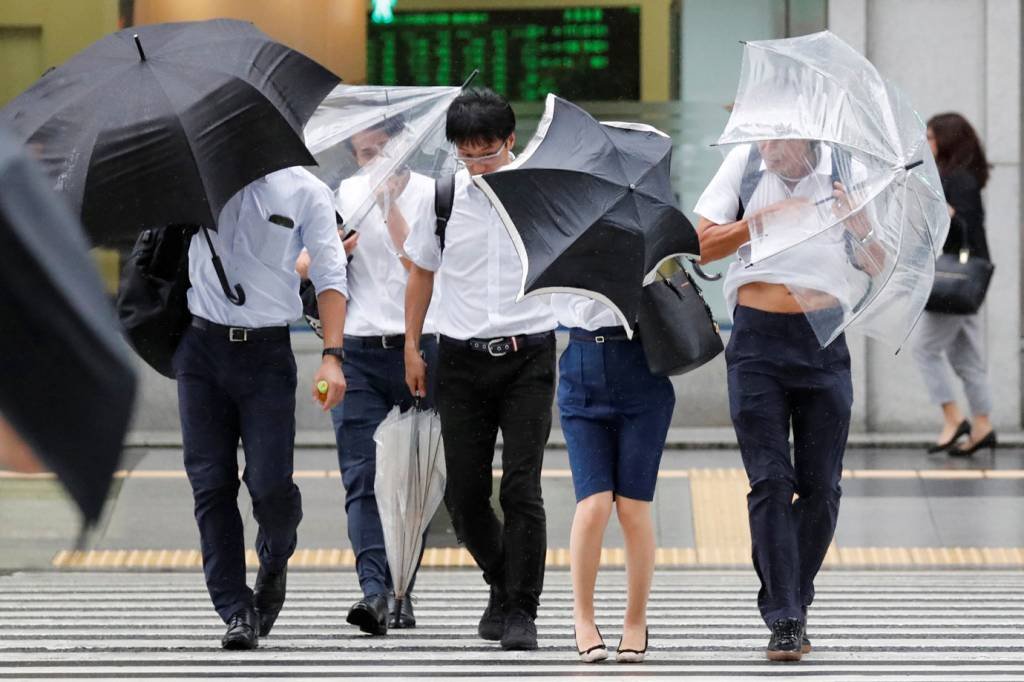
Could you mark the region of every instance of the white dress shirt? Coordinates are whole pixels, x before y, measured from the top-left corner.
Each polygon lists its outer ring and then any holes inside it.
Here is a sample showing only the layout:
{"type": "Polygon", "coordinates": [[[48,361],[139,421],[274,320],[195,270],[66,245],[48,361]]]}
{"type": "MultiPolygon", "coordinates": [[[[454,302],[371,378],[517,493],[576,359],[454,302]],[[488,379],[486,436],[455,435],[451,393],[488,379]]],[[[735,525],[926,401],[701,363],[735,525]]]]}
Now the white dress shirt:
{"type": "Polygon", "coordinates": [[[311,255],[310,276],[318,293],[332,288],[346,296],[346,259],[337,232],[333,199],[330,189],[305,169],[294,167],[274,172],[249,184],[229,199],[220,214],[216,231],[210,230],[209,235],[222,262],[230,286],[241,285],[247,297],[243,306],[235,306],[225,296],[212,263],[210,250],[202,231],[193,237],[189,251],[189,275],[192,286],[188,292],[188,308],[193,315],[224,325],[254,328],[286,325],[302,316],[302,305],[299,293],[300,278],[294,269],[296,259],[304,246],[311,255]],[[275,215],[293,222],[291,229],[269,221],[275,215]]]}
{"type": "Polygon", "coordinates": [[[437,327],[440,334],[457,339],[494,338],[554,330],[556,323],[546,296],[528,297],[516,303],[522,279],[522,265],[507,230],[484,193],[472,183],[469,172],[464,169],[456,173],[453,212],[447,225],[443,259],[433,224],[424,221],[413,227],[405,245],[407,256],[421,268],[437,272],[437,282],[444,295],[437,311],[437,327]]]}
{"type": "MultiPolygon", "coordinates": [[[[737,261],[729,266],[723,282],[723,290],[730,319],[737,302],[739,288],[746,284],[756,282],[782,284],[796,291],[807,289],[827,293],[835,297],[844,310],[849,310],[853,295],[848,280],[842,275],[851,265],[845,246],[843,231],[841,226],[750,266],[737,261]]],[[[832,195],[832,168],[830,148],[822,144],[817,166],[791,189],[779,176],[766,169],[763,159],[760,168],[762,176],[743,212],[746,217],[761,209],[792,197],[800,197],[815,200],[832,195]]],[[[740,189],[749,153],[749,145],[739,145],[729,152],[718,171],[697,201],[694,212],[715,224],[725,224],[737,221],[740,189]]]]}
{"type": "Polygon", "coordinates": [[[612,309],[594,299],[588,297],[572,294],[551,294],[551,309],[558,322],[565,327],[585,329],[591,331],[606,327],[621,327],[621,322],[612,309]]]}
{"type": "MultiPolygon", "coordinates": [[[[349,296],[344,334],[358,336],[385,336],[401,334],[405,331],[404,299],[408,273],[402,264],[380,207],[375,204],[357,224],[349,223],[370,197],[370,185],[367,177],[359,175],[342,181],[336,195],[338,212],[346,222],[345,229],[355,229],[360,235],[347,270],[349,296]]],[[[434,196],[434,181],[419,173],[411,173],[406,186],[395,202],[411,231],[418,223],[424,223],[424,229],[433,230],[435,225],[434,196]]],[[[439,296],[436,287],[423,329],[424,333],[435,333],[434,314],[439,296]]]]}

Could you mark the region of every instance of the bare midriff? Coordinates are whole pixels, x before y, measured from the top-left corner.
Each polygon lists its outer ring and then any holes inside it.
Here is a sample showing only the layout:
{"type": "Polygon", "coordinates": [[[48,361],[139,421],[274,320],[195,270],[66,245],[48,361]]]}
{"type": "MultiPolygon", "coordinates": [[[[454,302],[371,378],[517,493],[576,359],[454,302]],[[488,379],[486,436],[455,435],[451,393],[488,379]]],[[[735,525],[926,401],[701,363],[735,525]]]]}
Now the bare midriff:
{"type": "Polygon", "coordinates": [[[781,284],[758,282],[751,282],[740,287],[737,296],[737,301],[739,305],[768,312],[781,313],[799,313],[811,310],[818,310],[834,307],[839,305],[837,298],[822,292],[806,290],[799,301],[785,285],[781,284]]]}

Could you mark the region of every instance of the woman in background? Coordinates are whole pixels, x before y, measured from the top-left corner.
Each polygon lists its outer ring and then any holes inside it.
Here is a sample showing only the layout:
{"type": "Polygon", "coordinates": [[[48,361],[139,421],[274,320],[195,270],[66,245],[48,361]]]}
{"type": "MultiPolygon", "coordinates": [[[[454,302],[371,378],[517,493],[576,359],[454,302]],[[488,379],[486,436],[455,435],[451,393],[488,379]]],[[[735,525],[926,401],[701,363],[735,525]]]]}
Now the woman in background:
{"type": "MultiPolygon", "coordinates": [[[[990,417],[992,400],[985,359],[984,327],[978,314],[944,314],[925,311],[921,320],[914,354],[932,401],[941,406],[944,424],[935,444],[928,449],[930,453],[948,450],[951,455],[969,456],[979,449],[996,447],[996,436],[990,417]],[[963,384],[973,421],[966,420],[956,401],[950,367],[963,384]],[[959,443],[965,435],[967,441],[959,443]]],[[[981,192],[988,180],[990,166],[978,137],[969,122],[959,113],[945,113],[934,116],[927,122],[927,137],[937,164],[951,217],[951,226],[942,252],[956,254],[966,247],[974,257],[989,259],[981,192]]]]}

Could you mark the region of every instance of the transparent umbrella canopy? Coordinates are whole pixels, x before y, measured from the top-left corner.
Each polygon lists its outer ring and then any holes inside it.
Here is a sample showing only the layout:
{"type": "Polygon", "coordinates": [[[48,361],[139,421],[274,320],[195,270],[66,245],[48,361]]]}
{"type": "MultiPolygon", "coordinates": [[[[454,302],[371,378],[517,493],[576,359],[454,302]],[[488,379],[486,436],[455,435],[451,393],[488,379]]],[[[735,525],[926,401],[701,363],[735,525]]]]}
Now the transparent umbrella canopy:
{"type": "Polygon", "coordinates": [[[865,58],[827,30],[798,38],[746,42],[736,102],[718,144],[743,171],[739,192],[741,202],[758,208],[746,213],[751,238],[738,255],[748,267],[792,274],[785,282],[805,313],[823,347],[849,327],[898,347],[905,341],[923,310],[934,280],[934,266],[949,228],[949,216],[936,165],[926,141],[926,127],[903,94],[865,58]]]}
{"type": "Polygon", "coordinates": [[[399,87],[363,85],[339,85],[326,96],[305,127],[304,134],[307,145],[319,164],[309,169],[334,190],[344,194],[346,227],[357,230],[370,211],[381,210],[386,216],[390,205],[412,174],[432,179],[455,169],[454,148],[445,138],[445,121],[448,107],[461,91],[461,87],[399,87]]]}

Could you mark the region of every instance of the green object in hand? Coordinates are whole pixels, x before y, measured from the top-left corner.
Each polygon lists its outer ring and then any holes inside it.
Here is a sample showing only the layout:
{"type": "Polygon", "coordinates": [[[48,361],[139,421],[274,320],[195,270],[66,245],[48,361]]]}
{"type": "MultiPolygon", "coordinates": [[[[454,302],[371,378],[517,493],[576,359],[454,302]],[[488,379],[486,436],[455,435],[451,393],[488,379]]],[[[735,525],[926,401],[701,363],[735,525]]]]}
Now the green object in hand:
{"type": "Polygon", "coordinates": [[[326,380],[321,380],[317,382],[316,387],[318,391],[321,395],[326,395],[330,386],[326,380]]]}

